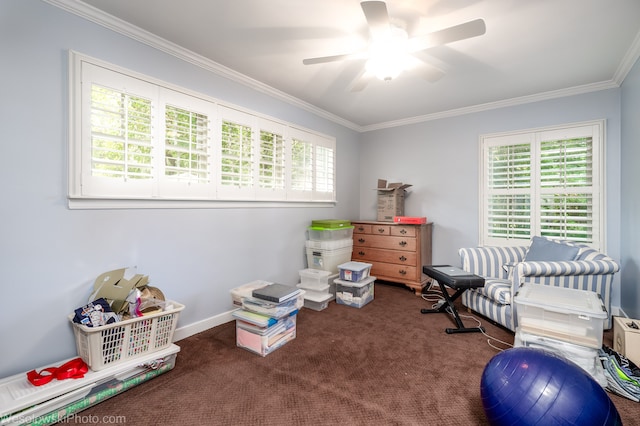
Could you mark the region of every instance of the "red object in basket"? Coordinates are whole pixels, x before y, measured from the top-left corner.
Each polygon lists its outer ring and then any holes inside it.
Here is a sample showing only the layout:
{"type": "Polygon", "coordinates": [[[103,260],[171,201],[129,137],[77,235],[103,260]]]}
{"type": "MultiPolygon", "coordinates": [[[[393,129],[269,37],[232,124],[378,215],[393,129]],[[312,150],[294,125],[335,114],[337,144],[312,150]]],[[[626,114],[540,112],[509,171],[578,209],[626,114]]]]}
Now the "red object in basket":
{"type": "Polygon", "coordinates": [[[405,224],[426,224],[427,222],[427,218],[425,217],[418,217],[398,216],[394,216],[394,223],[405,224]]]}

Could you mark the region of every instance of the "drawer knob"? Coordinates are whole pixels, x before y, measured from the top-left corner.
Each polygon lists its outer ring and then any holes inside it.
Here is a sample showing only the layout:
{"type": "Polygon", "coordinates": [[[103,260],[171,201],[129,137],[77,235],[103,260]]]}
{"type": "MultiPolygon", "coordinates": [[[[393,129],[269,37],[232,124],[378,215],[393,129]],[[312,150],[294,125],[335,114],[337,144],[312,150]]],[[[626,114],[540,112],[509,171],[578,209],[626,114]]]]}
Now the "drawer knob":
{"type": "Polygon", "coordinates": [[[402,256],[399,257],[399,260],[404,262],[405,261],[408,259],[406,257],[402,255],[402,256]]]}
{"type": "Polygon", "coordinates": [[[405,234],[407,233],[406,229],[402,228],[400,231],[401,234],[405,234]]]}
{"type": "Polygon", "coordinates": [[[384,233],[385,229],[383,228],[378,228],[378,232],[380,233],[384,233]]]}
{"type": "Polygon", "coordinates": [[[364,243],[365,241],[365,239],[363,238],[359,238],[358,241],[360,243],[364,243]]]}
{"type": "Polygon", "coordinates": [[[364,256],[365,254],[365,252],[364,251],[360,251],[357,253],[361,256],[364,256]]]}
{"type": "Polygon", "coordinates": [[[407,242],[406,241],[402,241],[398,243],[400,244],[399,245],[403,247],[407,245],[407,242]]]}
{"type": "Polygon", "coordinates": [[[364,227],[358,227],[358,229],[361,233],[362,232],[364,231],[364,227]]]}
{"type": "Polygon", "coordinates": [[[407,274],[406,270],[399,270],[399,274],[404,276],[405,275],[407,274]]]}

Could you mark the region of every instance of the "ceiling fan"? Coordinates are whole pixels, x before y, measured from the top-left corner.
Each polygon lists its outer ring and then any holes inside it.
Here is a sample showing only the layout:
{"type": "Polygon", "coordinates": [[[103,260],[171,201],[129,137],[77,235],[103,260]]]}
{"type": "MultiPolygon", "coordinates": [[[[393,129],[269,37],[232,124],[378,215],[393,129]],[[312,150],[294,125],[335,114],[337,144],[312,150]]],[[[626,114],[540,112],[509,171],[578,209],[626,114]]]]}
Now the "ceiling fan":
{"type": "Polygon", "coordinates": [[[348,60],[366,60],[365,68],[351,87],[352,92],[362,90],[373,76],[386,81],[390,81],[406,70],[419,67],[422,77],[429,81],[436,81],[444,75],[443,71],[427,64],[417,58],[412,54],[434,47],[482,35],[486,32],[485,20],[477,19],[423,35],[410,37],[405,29],[392,23],[384,1],[361,1],[361,6],[370,31],[370,41],[367,49],[360,51],[329,56],[303,59],[303,64],[309,65],[348,60]]]}

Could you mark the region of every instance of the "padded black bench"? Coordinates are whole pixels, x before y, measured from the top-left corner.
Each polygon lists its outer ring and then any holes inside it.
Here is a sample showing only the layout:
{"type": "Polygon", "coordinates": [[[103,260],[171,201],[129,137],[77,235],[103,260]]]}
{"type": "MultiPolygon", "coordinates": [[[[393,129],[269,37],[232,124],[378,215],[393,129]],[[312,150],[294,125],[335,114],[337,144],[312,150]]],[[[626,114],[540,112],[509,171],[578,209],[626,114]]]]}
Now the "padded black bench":
{"type": "Polygon", "coordinates": [[[425,314],[432,313],[445,313],[449,312],[453,315],[457,328],[448,328],[444,330],[449,334],[456,333],[481,332],[485,330],[481,327],[465,327],[461,319],[453,302],[465,291],[468,289],[483,287],[485,282],[484,278],[465,271],[457,267],[446,265],[433,265],[429,266],[423,266],[423,273],[437,281],[442,292],[445,302],[435,309],[421,309],[421,313],[425,314]],[[454,295],[449,295],[445,285],[455,290],[454,295]]]}

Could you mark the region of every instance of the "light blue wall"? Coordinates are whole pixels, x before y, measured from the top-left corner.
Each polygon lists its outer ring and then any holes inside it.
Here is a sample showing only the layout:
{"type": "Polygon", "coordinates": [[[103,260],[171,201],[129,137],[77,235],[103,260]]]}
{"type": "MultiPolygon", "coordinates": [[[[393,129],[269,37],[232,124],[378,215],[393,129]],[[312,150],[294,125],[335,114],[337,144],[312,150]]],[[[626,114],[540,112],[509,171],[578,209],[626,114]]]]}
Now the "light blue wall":
{"type": "MultiPolygon", "coordinates": [[[[0,4],[0,118],[2,219],[0,223],[0,264],[2,271],[0,310],[0,377],[45,365],[76,355],[73,338],[66,316],[87,300],[90,284],[101,272],[134,264],[171,298],[187,305],[178,326],[187,326],[229,310],[229,289],[257,278],[293,283],[304,266],[304,229],[312,218],[375,218],[375,188],[377,177],[413,183],[406,205],[408,215],[426,215],[434,224],[434,263],[458,263],[456,248],[478,244],[478,135],[489,133],[597,119],[607,119],[607,208],[608,254],[623,261],[625,267],[622,308],[638,317],[639,298],[637,289],[640,231],[637,218],[640,196],[637,189],[640,127],[636,116],[640,102],[640,72],[637,65],[621,90],[615,89],[359,134],[295,107],[235,83],[36,0],[2,0],[0,4]],[[67,138],[67,53],[70,49],[293,123],[337,137],[338,145],[338,205],[334,208],[70,211],[66,206],[67,138]]],[[[619,281],[614,290],[614,305],[620,305],[619,281]]]]}
{"type": "Polygon", "coordinates": [[[622,117],[621,182],[622,194],[621,205],[621,227],[623,231],[621,241],[622,253],[621,260],[622,264],[621,281],[621,307],[630,318],[640,319],[640,188],[639,184],[640,178],[640,61],[636,63],[622,85],[622,117]]]}
{"type": "Polygon", "coordinates": [[[239,85],[37,0],[3,0],[0,4],[0,132],[2,215],[0,222],[0,256],[2,297],[0,301],[0,378],[75,356],[75,346],[67,315],[87,301],[92,282],[99,274],[114,269],[134,265],[169,297],[187,306],[181,315],[179,328],[227,312],[231,308],[229,289],[258,278],[292,284],[298,282],[298,271],[305,267],[304,241],[306,228],[312,219],[358,217],[358,168],[359,134],[264,94],[239,85]],[[191,89],[231,103],[336,137],[338,159],[338,207],[164,210],[68,210],[66,202],[67,155],[67,56],[70,49],[191,89]]]}
{"type": "MultiPolygon", "coordinates": [[[[620,89],[611,89],[592,93],[486,111],[395,128],[373,131],[364,134],[361,156],[361,187],[360,210],[361,219],[374,219],[376,214],[376,183],[378,178],[413,184],[405,202],[405,214],[415,216],[425,216],[434,223],[433,240],[433,263],[459,265],[458,248],[478,245],[479,139],[481,134],[542,127],[566,123],[605,119],[607,132],[606,160],[607,218],[607,254],[620,260],[620,200],[621,196],[620,177],[620,89]]],[[[619,306],[619,289],[617,284],[613,291],[613,304],[619,306]]]]}

